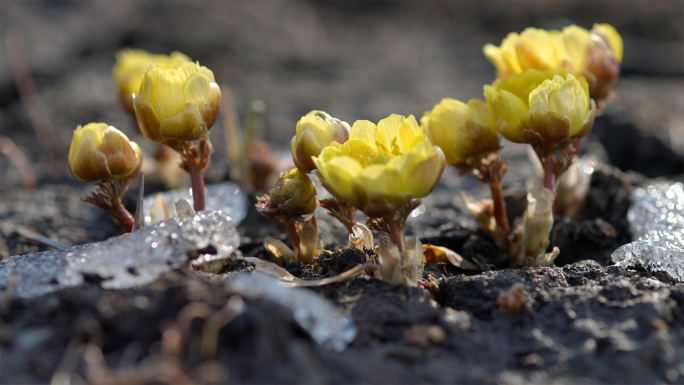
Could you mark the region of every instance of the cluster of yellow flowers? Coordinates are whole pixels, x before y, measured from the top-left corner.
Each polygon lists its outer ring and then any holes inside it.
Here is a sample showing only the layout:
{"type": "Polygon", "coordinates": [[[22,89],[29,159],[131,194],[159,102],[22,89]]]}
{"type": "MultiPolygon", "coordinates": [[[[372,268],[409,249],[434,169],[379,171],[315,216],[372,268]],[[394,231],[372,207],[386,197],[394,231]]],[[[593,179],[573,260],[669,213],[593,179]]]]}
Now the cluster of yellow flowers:
{"type": "MultiPolygon", "coordinates": [[[[361,210],[370,218],[369,225],[387,232],[397,251],[391,251],[394,266],[419,275],[415,261],[401,262],[410,254],[413,259],[420,244],[418,240],[404,241],[403,229],[407,216],[421,198],[429,194],[439,181],[446,164],[455,165],[462,173],[471,172],[490,185],[493,199],[493,216],[499,229],[500,244],[506,249],[510,233],[503,203],[501,181],[507,167],[496,153],[501,147],[499,134],[510,141],[532,145],[545,168],[544,186],[553,192],[556,177],[567,167],[568,159],[576,154],[580,139],[590,131],[597,111],[609,97],[618,76],[623,49],[621,37],[611,25],[597,23],[591,31],[572,25],[558,32],[529,28],[519,34],[511,32],[498,47],[487,44],[482,51],[496,68],[498,77],[492,84],[484,86],[484,100],[473,99],[465,103],[449,98],[444,99],[418,121],[412,116],[392,115],[375,123],[361,119],[350,125],[322,111],[312,111],[299,120],[290,146],[296,169],[282,175],[267,197],[260,198],[259,209],[266,215],[289,224],[295,250],[300,246],[294,242],[303,223],[318,227],[310,218],[317,206],[314,185],[306,174],[314,172],[336,200],[326,206],[337,218],[349,217],[346,225],[350,232],[355,222],[352,210],[342,215],[343,207],[361,210]]],[[[194,191],[204,192],[201,171],[208,165],[211,152],[208,131],[217,119],[220,111],[221,92],[211,71],[178,52],[169,55],[152,55],[136,49],[119,53],[113,72],[124,106],[135,115],[142,134],[150,140],[168,145],[183,155],[183,168],[191,173],[194,191]]],[[[140,170],[141,150],[116,129],[103,123],[92,123],[75,131],[69,158],[70,169],[77,178],[87,181],[129,180],[140,170]]],[[[311,261],[313,249],[307,239],[304,260],[311,261]]],[[[195,209],[203,209],[203,193],[201,202],[195,201],[195,209]]],[[[393,276],[399,273],[389,271],[382,276],[393,276]]]]}
{"type": "MultiPolygon", "coordinates": [[[[170,55],[153,55],[141,50],[124,50],[117,55],[117,62],[114,66],[112,72],[122,103],[128,112],[135,116],[142,134],[150,140],[167,145],[180,153],[183,159],[182,167],[191,174],[196,210],[204,210],[204,185],[201,173],[208,165],[212,149],[208,137],[208,131],[219,117],[221,94],[211,70],[192,62],[183,53],[175,52],[170,55]]],[[[73,175],[82,181],[97,182],[100,187],[86,199],[111,213],[130,231],[133,225],[133,218],[122,208],[120,199],[131,179],[137,176],[142,164],[142,154],[138,145],[115,128],[103,123],[91,123],[83,127],[79,126],[74,132],[69,155],[69,167],[73,175]]]]}
{"type": "MultiPolygon", "coordinates": [[[[485,101],[473,99],[465,103],[447,97],[423,116],[419,125],[413,116],[392,115],[376,124],[368,121],[356,121],[348,131],[347,125],[321,111],[313,111],[301,119],[291,143],[294,163],[304,172],[315,170],[322,183],[336,199],[363,211],[369,218],[381,218],[390,237],[403,254],[405,247],[403,236],[392,236],[392,232],[402,232],[406,213],[401,210],[414,199],[426,196],[436,185],[446,164],[454,165],[464,172],[472,172],[491,187],[494,206],[492,214],[501,231],[492,230],[492,235],[501,237],[499,244],[507,250],[510,232],[501,189],[501,179],[507,170],[504,162],[495,154],[501,147],[499,134],[510,141],[531,144],[545,166],[544,186],[553,193],[556,177],[567,167],[568,159],[576,153],[579,140],[590,131],[597,112],[596,100],[605,101],[617,79],[623,50],[621,37],[610,25],[598,24],[590,31],[572,25],[558,32],[529,28],[521,34],[511,33],[498,48],[490,44],[484,47],[485,56],[498,68],[498,80],[484,87],[485,101]]],[[[526,239],[539,238],[527,233],[526,239]]],[[[543,229],[550,228],[545,218],[543,229]]],[[[536,195],[529,200],[541,200],[536,195]]]]}

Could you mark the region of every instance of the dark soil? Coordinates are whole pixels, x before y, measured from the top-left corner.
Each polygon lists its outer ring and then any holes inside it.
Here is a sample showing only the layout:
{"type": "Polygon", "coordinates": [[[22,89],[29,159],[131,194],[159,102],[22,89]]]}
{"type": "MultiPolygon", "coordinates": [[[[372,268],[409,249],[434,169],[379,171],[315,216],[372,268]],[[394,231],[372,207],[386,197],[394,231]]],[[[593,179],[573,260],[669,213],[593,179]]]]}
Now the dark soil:
{"type": "MultiPolygon", "coordinates": [[[[131,290],[105,290],[93,276],[83,285],[28,299],[13,297],[10,286],[0,292],[0,383],[88,382],[93,383],[356,383],[608,383],[682,383],[684,376],[684,285],[665,274],[611,267],[610,253],[632,239],[626,217],[633,188],[656,177],[684,180],[684,7],[680,1],[633,1],[629,7],[614,1],[513,2],[163,2],[3,1],[0,5],[0,29],[4,43],[21,35],[37,91],[54,132],[41,144],[25,106],[35,115],[35,105],[22,103],[6,58],[19,53],[3,48],[0,70],[0,135],[10,138],[27,158],[38,181],[36,190],[22,184],[23,172],[0,154],[0,234],[10,256],[52,249],[26,232],[26,227],[68,247],[107,239],[121,231],[103,212],[80,201],[89,188],[71,178],[65,163],[72,130],[79,124],[102,120],[121,129],[149,152],[154,151],[119,105],[110,76],[115,52],[130,45],[156,52],[182,51],[213,70],[218,81],[231,84],[241,122],[252,99],[263,99],[267,106],[262,129],[276,151],[285,153],[297,119],[312,109],[322,109],[344,120],[368,119],[376,121],[392,113],[421,115],[444,97],[481,98],[482,84],[492,82],[495,72],[481,54],[481,46],[529,26],[555,29],[574,22],[588,28],[595,22],[611,22],[626,41],[622,76],[615,89],[615,95],[585,142],[582,153],[599,159],[586,200],[576,218],[556,216],[550,244],[562,250],[555,267],[514,269],[462,205],[460,189],[484,199],[487,189],[473,178],[459,178],[455,169],[447,169],[440,184],[423,201],[425,211],[407,224],[407,233],[420,236],[422,242],[451,248],[483,271],[467,271],[441,263],[424,270],[429,289],[389,285],[366,273],[338,283],[312,289],[352,317],[358,334],[347,350],[338,353],[316,344],[287,308],[271,300],[245,300],[245,310],[218,330],[216,354],[202,357],[206,316],[187,320],[188,314],[218,315],[237,295],[224,287],[225,279],[254,268],[243,260],[231,260],[218,275],[181,269],[161,275],[155,282],[131,290]],[[518,283],[525,287],[518,312],[500,308],[499,296],[518,283]]],[[[285,266],[290,273],[305,279],[334,276],[366,261],[362,252],[344,248],[346,234],[342,227],[321,215],[321,243],[331,252],[318,255],[314,269],[299,263],[285,266]]],[[[511,219],[524,209],[525,182],[534,175],[524,152],[508,142],[502,154],[510,166],[504,184],[511,219]]],[[[252,206],[240,228],[242,255],[274,260],[261,244],[267,236],[284,238],[281,224],[261,217],[252,206]]],[[[211,133],[216,152],[206,178],[210,182],[229,178],[220,120],[211,133]]],[[[124,202],[133,210],[136,186],[132,186],[124,202]]],[[[162,188],[152,180],[148,191],[162,188]]]]}

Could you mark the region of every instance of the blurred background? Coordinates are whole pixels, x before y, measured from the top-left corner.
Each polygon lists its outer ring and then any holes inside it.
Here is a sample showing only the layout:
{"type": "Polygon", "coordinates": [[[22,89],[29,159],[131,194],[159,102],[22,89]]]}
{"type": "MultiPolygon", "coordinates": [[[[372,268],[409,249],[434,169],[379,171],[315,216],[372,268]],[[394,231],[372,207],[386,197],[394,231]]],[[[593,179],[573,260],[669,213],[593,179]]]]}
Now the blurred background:
{"type": "MultiPolygon", "coordinates": [[[[663,164],[662,174],[683,174],[684,164],[656,158],[667,150],[680,158],[684,152],[684,1],[504,1],[376,2],[332,1],[4,1],[0,2],[0,135],[10,139],[32,168],[38,183],[79,183],[68,174],[67,155],[72,132],[78,124],[103,121],[118,128],[147,148],[152,148],[120,104],[111,73],[117,51],[129,47],[167,54],[176,49],[213,70],[218,83],[231,86],[238,116],[242,123],[253,100],[262,100],[266,106],[262,122],[266,139],[277,149],[286,150],[298,119],[312,109],[321,109],[349,123],[362,118],[376,122],[393,113],[419,117],[446,96],[462,100],[482,97],[482,85],[494,81],[494,69],[481,52],[485,43],[499,44],[509,32],[520,32],[527,27],[558,29],[573,23],[590,30],[594,23],[611,23],[623,36],[625,48],[622,75],[615,89],[617,96],[596,124],[597,135],[605,142],[628,146],[623,164],[635,163],[635,170],[646,158],[663,164]],[[642,147],[631,150],[632,142],[640,142],[642,147]]],[[[0,155],[0,192],[9,192],[22,187],[22,166],[8,162],[8,157],[0,155]]],[[[212,139],[217,151],[208,174],[208,180],[226,177],[221,119],[212,130],[212,139]]]]}

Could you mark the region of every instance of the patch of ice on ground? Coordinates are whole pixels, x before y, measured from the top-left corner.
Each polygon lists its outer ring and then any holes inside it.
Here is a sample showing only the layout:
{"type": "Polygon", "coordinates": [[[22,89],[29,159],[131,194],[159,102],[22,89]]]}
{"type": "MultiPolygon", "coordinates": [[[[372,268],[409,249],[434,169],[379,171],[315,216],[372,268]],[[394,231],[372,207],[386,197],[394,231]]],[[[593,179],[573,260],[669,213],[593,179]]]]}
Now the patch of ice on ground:
{"type": "MultiPolygon", "coordinates": [[[[205,204],[206,210],[221,210],[232,218],[236,226],[240,224],[247,215],[248,207],[248,200],[247,196],[244,192],[236,183],[230,182],[220,182],[205,186],[205,204]]],[[[150,223],[149,210],[157,196],[161,195],[168,203],[171,214],[173,215],[173,203],[183,199],[193,202],[192,189],[188,187],[145,196],[143,204],[146,215],[145,220],[146,225],[150,223]]]]}
{"type": "Polygon", "coordinates": [[[633,203],[628,213],[628,219],[634,242],[621,246],[611,255],[612,259],[618,266],[625,267],[640,265],[652,271],[664,271],[674,278],[684,282],[684,185],[680,183],[670,183],[662,182],[643,188],[637,188],[633,194],[633,203]]]}
{"type": "Polygon", "coordinates": [[[309,333],[313,340],[324,347],[338,352],[342,351],[352,342],[356,335],[356,330],[352,318],[339,310],[331,303],[319,295],[309,290],[301,288],[291,288],[280,285],[278,281],[265,275],[256,273],[244,273],[226,281],[226,288],[230,293],[234,293],[249,299],[264,299],[273,301],[292,311],[295,321],[305,330],[309,333]]]}
{"type": "Polygon", "coordinates": [[[229,257],[239,247],[240,239],[231,217],[222,211],[204,211],[162,221],[137,231],[100,242],[87,244],[70,248],[15,256],[0,261],[0,290],[25,298],[33,297],[82,284],[86,280],[101,281],[101,287],[109,289],[124,289],[146,284],[155,280],[160,274],[175,269],[188,262],[190,256],[197,257],[192,263],[212,263],[229,257]]]}

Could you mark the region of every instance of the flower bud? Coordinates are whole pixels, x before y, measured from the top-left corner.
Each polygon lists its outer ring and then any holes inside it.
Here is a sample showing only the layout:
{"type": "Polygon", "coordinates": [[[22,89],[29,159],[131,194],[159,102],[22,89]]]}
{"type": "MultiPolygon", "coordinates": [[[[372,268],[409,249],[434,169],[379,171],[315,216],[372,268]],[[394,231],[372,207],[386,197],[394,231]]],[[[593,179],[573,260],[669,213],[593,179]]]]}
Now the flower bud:
{"type": "Polygon", "coordinates": [[[138,145],[130,140],[121,132],[115,128],[104,123],[91,123],[84,126],[78,126],[74,132],[68,156],[68,162],[70,171],[77,179],[87,182],[101,181],[111,179],[127,180],[138,175],[142,162],[142,154],[138,145]]]}
{"type": "Polygon", "coordinates": [[[457,165],[465,165],[474,158],[481,158],[500,149],[498,134],[496,128],[496,121],[488,109],[486,102],[474,99],[470,100],[467,105],[457,100],[445,98],[429,112],[425,113],[421,121],[429,140],[443,150],[448,164],[457,165]]]}
{"type": "Polygon", "coordinates": [[[295,168],[281,175],[269,193],[269,202],[268,206],[263,208],[262,214],[278,217],[283,217],[294,218],[313,214],[317,206],[316,191],[315,186],[309,177],[299,169],[295,168]]]}
{"type": "Polygon", "coordinates": [[[296,127],[296,134],[291,141],[291,151],[295,165],[304,172],[311,172],[316,167],[311,157],[319,155],[323,148],[329,145],[334,141],[343,145],[349,138],[350,127],[347,123],[332,117],[324,111],[319,111],[313,110],[299,120],[296,127]]]}
{"type": "Polygon", "coordinates": [[[139,127],[144,136],[153,141],[164,143],[176,141],[193,141],[206,138],[208,131],[217,119],[220,111],[221,93],[211,70],[194,63],[177,61],[169,63],[166,67],[152,66],[144,73],[139,94],[134,96],[133,103],[139,127]]]}
{"type": "Polygon", "coordinates": [[[126,49],[117,53],[116,58],[117,62],[112,69],[112,75],[119,91],[119,95],[122,103],[129,113],[135,114],[133,106],[132,95],[139,92],[143,75],[150,65],[164,66],[173,61],[188,62],[192,61],[187,56],[179,52],[173,52],[169,55],[159,55],[151,54],[143,50],[133,49],[126,49]]]}
{"type": "Polygon", "coordinates": [[[586,60],[582,74],[586,77],[589,84],[589,88],[592,98],[599,100],[607,98],[611,90],[617,81],[619,76],[623,50],[623,46],[621,37],[613,27],[607,24],[595,24],[588,42],[586,50],[586,60]]]}

